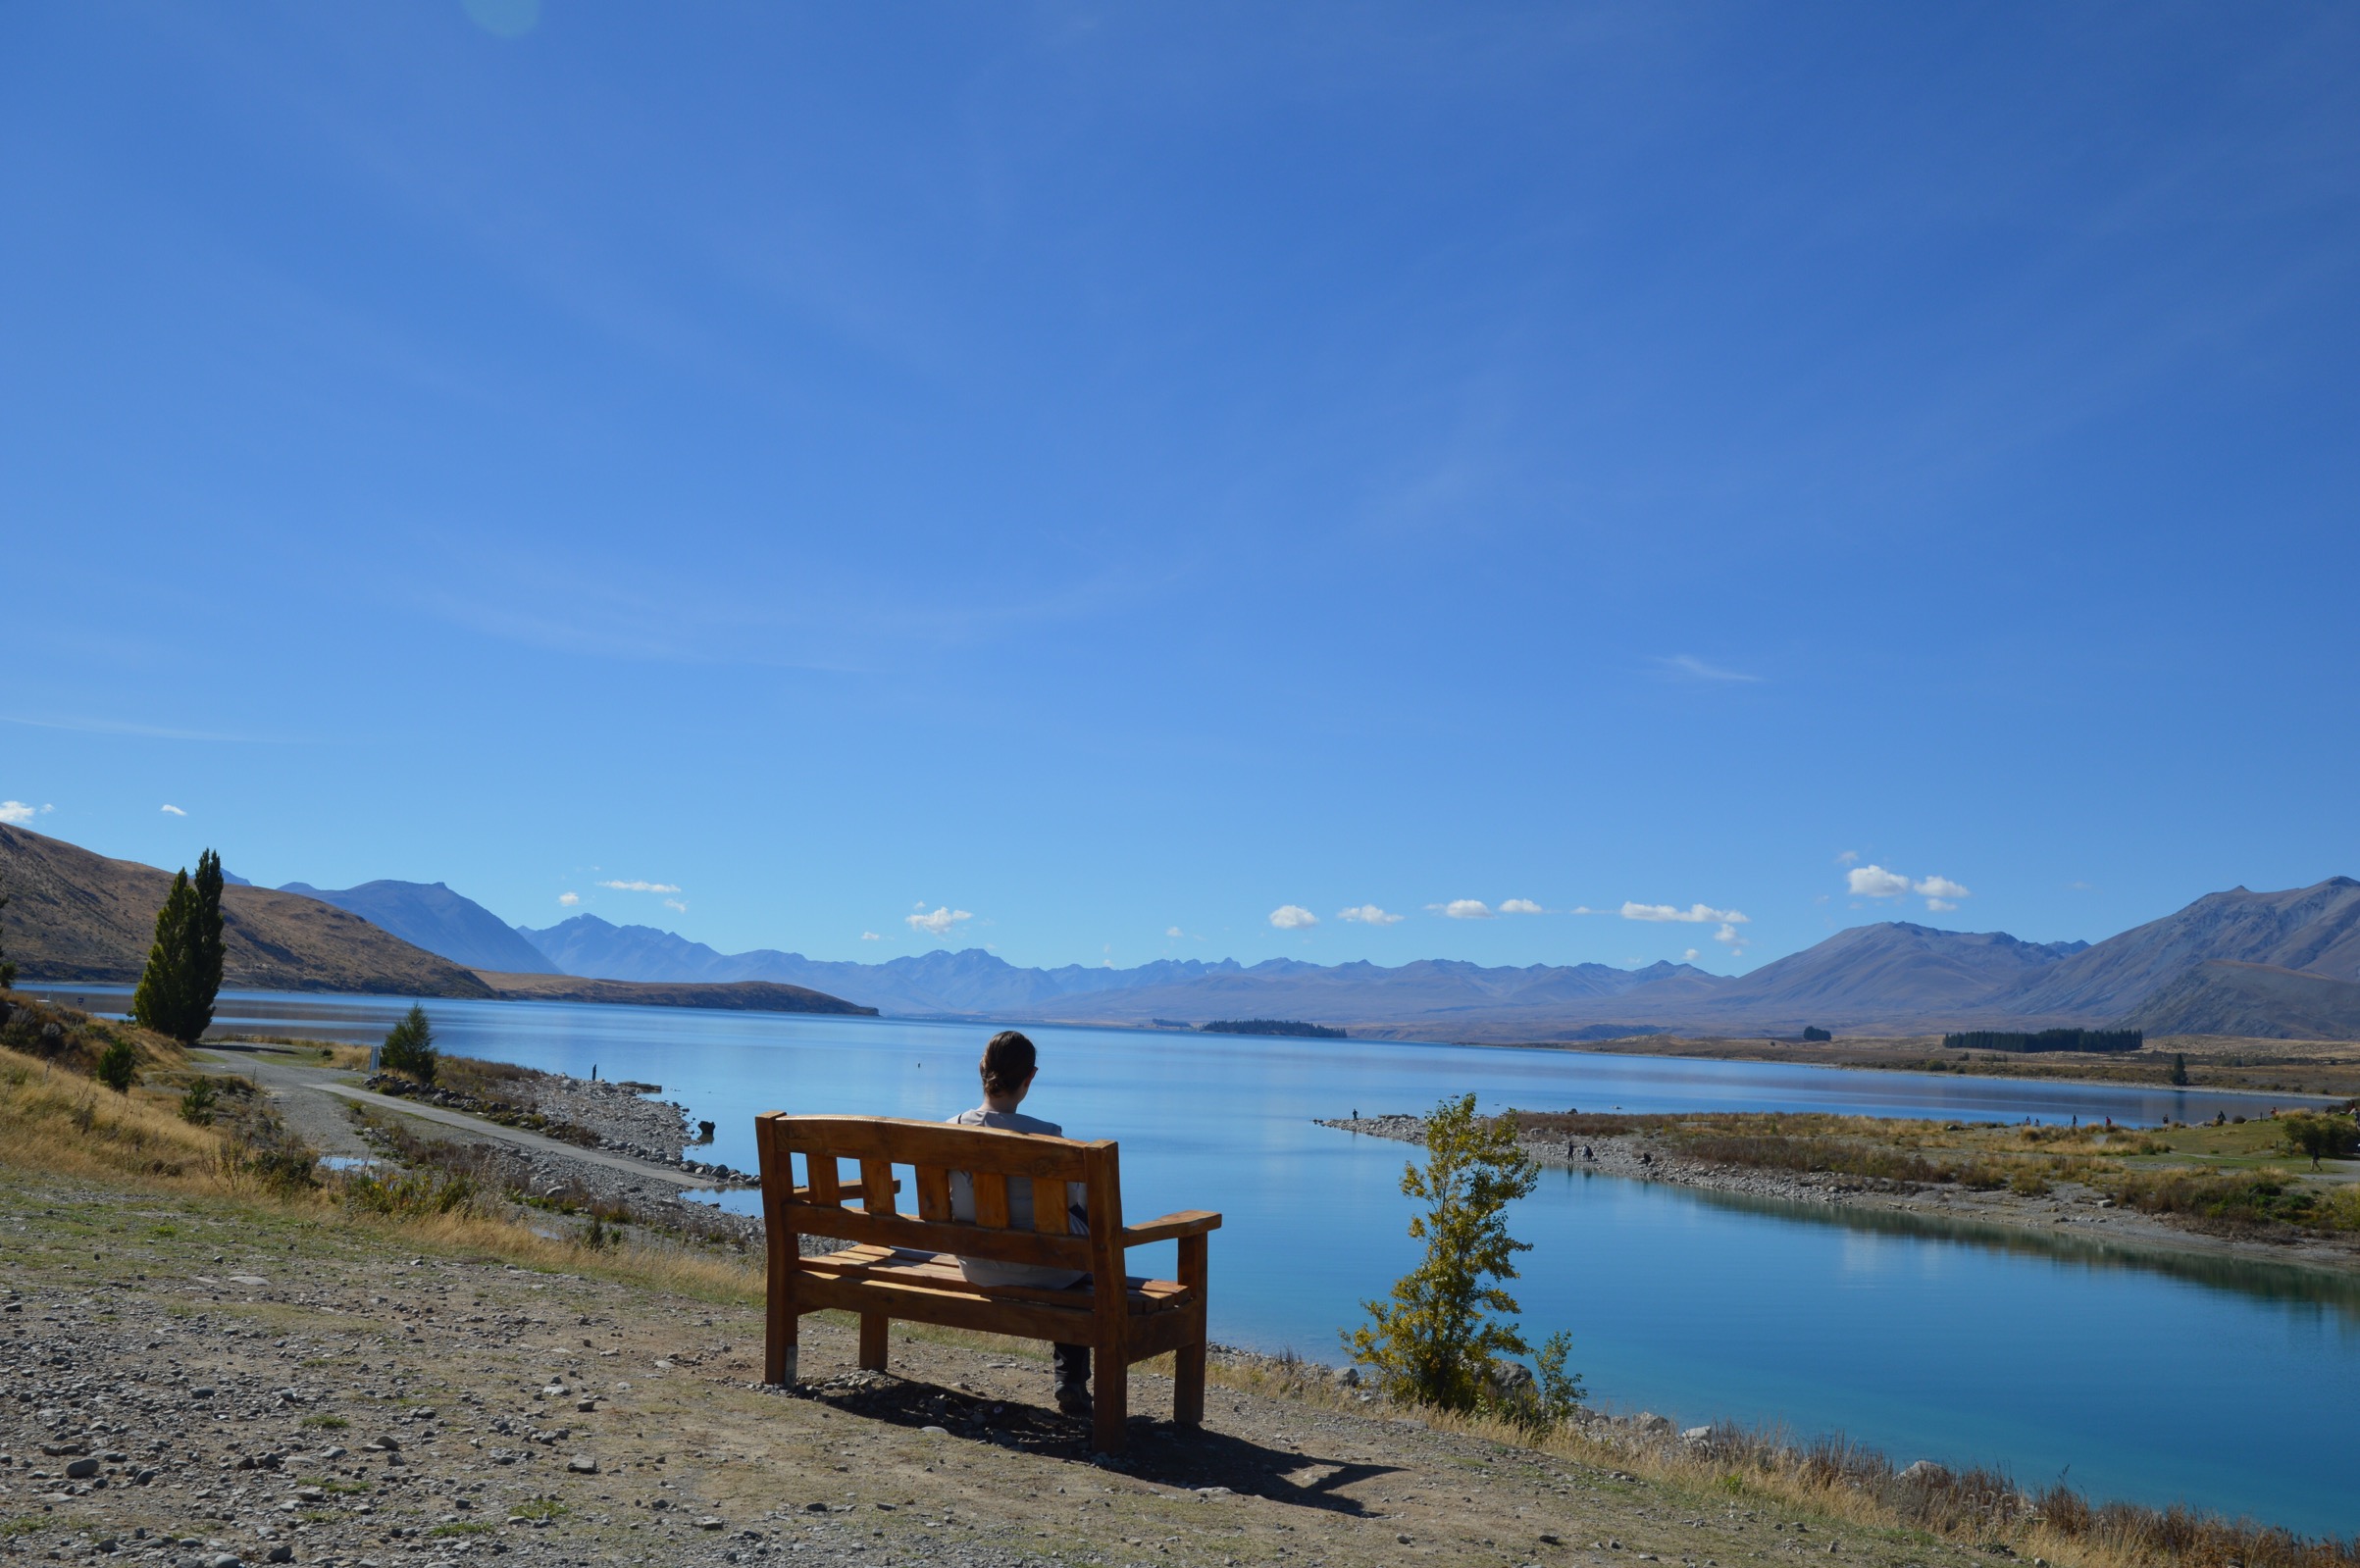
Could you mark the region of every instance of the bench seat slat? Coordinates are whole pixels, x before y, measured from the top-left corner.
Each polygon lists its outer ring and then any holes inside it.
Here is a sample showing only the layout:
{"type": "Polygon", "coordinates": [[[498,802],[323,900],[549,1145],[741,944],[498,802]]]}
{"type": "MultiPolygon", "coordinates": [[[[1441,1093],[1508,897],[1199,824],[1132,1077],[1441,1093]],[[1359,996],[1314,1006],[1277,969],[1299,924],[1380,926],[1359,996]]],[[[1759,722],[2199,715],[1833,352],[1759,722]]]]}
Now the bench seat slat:
{"type": "MultiPolygon", "coordinates": [[[[967,1279],[954,1255],[860,1244],[821,1256],[800,1259],[804,1270],[843,1276],[915,1283],[997,1300],[1021,1301],[1087,1312],[1094,1294],[1087,1286],[1054,1290],[1036,1287],[980,1285],[967,1279]]],[[[1131,1310],[1136,1314],[1170,1310],[1186,1304],[1193,1293],[1177,1282],[1131,1276],[1124,1281],[1131,1310]]]]}
{"type": "Polygon", "coordinates": [[[998,1261],[1086,1271],[1092,1267],[1087,1238],[1046,1235],[1036,1232],[935,1223],[899,1214],[870,1214],[854,1208],[791,1201],[780,1206],[795,1232],[932,1253],[951,1251],[998,1261]]]}

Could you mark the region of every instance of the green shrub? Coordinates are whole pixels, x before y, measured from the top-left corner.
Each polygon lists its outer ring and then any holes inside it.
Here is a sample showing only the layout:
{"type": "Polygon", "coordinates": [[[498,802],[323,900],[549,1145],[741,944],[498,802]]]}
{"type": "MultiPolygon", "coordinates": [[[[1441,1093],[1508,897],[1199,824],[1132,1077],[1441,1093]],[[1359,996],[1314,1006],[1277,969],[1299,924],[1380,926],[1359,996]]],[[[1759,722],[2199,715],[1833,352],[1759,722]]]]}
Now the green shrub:
{"type": "Polygon", "coordinates": [[[111,1040],[98,1059],[93,1075],[99,1081],[120,1093],[127,1093],[137,1079],[137,1058],[135,1050],[128,1041],[119,1037],[111,1040]]]}
{"type": "Polygon", "coordinates": [[[386,1071],[401,1073],[429,1086],[435,1083],[439,1059],[431,1025],[422,1005],[414,1003],[408,1013],[389,1032],[380,1052],[380,1066],[386,1071]]]}
{"type": "Polygon", "coordinates": [[[209,1078],[199,1078],[188,1087],[181,1097],[179,1108],[180,1116],[189,1123],[202,1126],[211,1124],[219,1091],[216,1082],[209,1078]]]}
{"type": "Polygon", "coordinates": [[[1440,1103],[1425,1127],[1426,1166],[1406,1165],[1400,1189],[1428,1206],[1411,1221],[1410,1235],[1427,1243],[1419,1266],[1395,1284],[1388,1302],[1363,1302],[1371,1322],[1345,1336],[1354,1362],[1372,1369],[1391,1397],[1460,1411],[1486,1409],[1537,1427],[1563,1420],[1582,1396],[1579,1379],[1565,1371],[1570,1339],[1553,1334],[1536,1354],[1513,1320],[1520,1308],[1501,1283],[1516,1277],[1513,1255],[1530,1247],[1508,1235],[1504,1216],[1507,1204],[1533,1191],[1539,1169],[1518,1143],[1515,1118],[1480,1119],[1472,1093],[1440,1103]],[[1507,1357],[1534,1356],[1538,1372],[1528,1385],[1503,1377],[1507,1357]]]}
{"type": "Polygon", "coordinates": [[[2318,1168],[2322,1158],[2349,1158],[2360,1151],[2360,1124],[2350,1117],[2328,1114],[2309,1114],[2295,1113],[2281,1118],[2283,1136],[2289,1152],[2310,1158],[2314,1169],[2318,1168]]]}

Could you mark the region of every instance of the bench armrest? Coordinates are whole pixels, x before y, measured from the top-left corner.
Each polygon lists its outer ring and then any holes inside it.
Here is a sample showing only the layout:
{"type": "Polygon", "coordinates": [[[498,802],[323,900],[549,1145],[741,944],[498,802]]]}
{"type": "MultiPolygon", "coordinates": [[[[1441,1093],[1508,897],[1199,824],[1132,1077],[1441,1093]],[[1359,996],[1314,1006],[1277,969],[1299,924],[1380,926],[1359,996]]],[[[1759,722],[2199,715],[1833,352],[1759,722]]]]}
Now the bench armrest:
{"type": "Polygon", "coordinates": [[[1126,1226],[1121,1233],[1121,1244],[1126,1247],[1151,1243],[1180,1238],[1204,1235],[1222,1226],[1222,1215],[1207,1211],[1179,1211],[1143,1224],[1126,1226]]]}

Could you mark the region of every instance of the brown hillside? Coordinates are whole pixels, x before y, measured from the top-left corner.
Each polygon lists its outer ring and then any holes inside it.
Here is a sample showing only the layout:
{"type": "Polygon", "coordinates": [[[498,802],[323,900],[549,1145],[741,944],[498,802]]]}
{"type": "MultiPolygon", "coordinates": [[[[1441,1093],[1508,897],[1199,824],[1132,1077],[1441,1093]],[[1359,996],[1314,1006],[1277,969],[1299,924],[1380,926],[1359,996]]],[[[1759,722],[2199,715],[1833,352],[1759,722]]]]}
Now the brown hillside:
{"type": "MultiPolygon", "coordinates": [[[[136,862],[106,858],[61,840],[0,825],[0,878],[12,900],[4,913],[6,953],[19,964],[24,982],[134,983],[145,963],[156,916],[171,886],[171,874],[136,862]]],[[[440,996],[489,997],[493,990],[475,974],[403,941],[357,916],[316,900],[260,887],[225,887],[226,986],[244,989],[316,990],[440,996]]]]}
{"type": "Polygon", "coordinates": [[[570,1001],[730,1010],[877,1016],[878,1011],[803,986],[760,982],[711,983],[628,982],[557,975],[476,971],[502,999],[570,1001]]]}

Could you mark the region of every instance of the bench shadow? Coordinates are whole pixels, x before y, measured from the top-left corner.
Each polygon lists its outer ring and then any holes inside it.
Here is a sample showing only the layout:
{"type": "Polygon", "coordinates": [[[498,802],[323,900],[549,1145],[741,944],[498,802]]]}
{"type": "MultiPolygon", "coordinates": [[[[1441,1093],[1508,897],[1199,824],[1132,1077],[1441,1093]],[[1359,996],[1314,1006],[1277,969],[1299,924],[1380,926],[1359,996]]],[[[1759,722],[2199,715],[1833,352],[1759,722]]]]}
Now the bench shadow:
{"type": "MultiPolygon", "coordinates": [[[[1235,1434],[1174,1426],[1167,1417],[1134,1414],[1128,1422],[1129,1451],[1103,1462],[1120,1473],[1162,1486],[1188,1490],[1216,1487],[1281,1503],[1358,1517],[1377,1516],[1359,1500],[1343,1494],[1343,1488],[1396,1472],[1402,1467],[1322,1457],[1315,1453],[1277,1447],[1235,1434]]],[[[917,1431],[940,1426],[946,1442],[986,1442],[1003,1450],[1075,1460],[1090,1457],[1090,1423],[1087,1417],[1067,1417],[1049,1405],[1007,1400],[888,1374],[843,1376],[798,1387],[797,1393],[847,1415],[917,1431]]]]}

